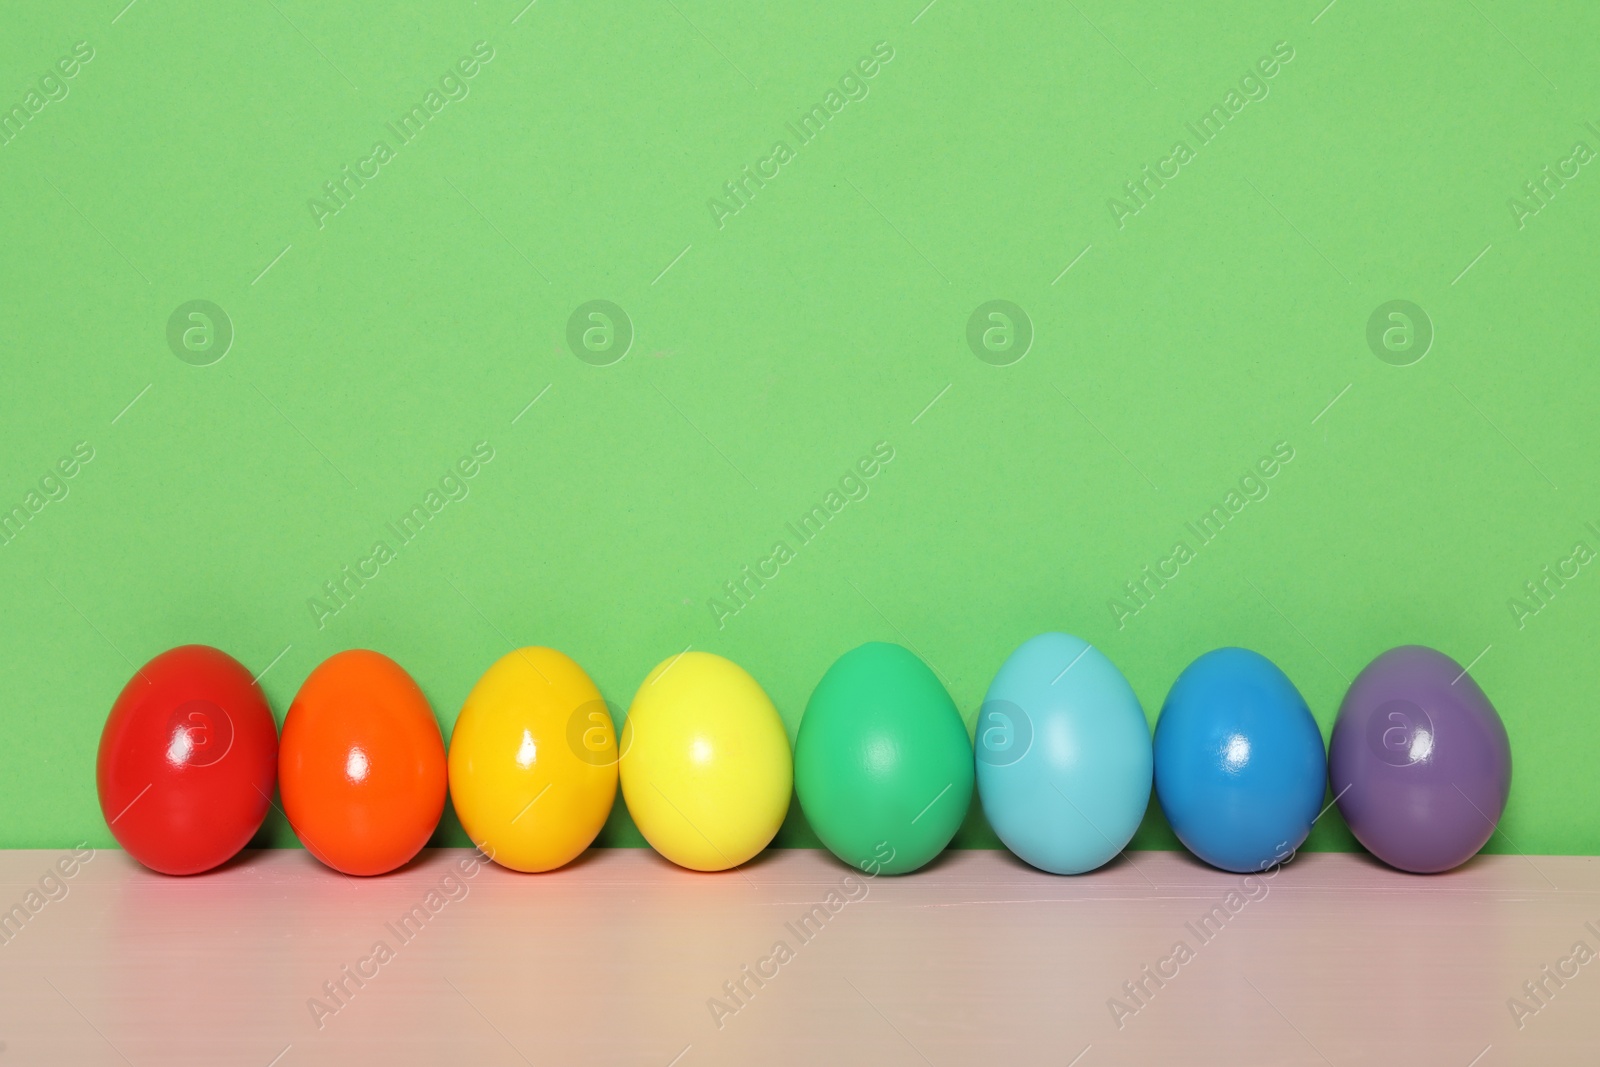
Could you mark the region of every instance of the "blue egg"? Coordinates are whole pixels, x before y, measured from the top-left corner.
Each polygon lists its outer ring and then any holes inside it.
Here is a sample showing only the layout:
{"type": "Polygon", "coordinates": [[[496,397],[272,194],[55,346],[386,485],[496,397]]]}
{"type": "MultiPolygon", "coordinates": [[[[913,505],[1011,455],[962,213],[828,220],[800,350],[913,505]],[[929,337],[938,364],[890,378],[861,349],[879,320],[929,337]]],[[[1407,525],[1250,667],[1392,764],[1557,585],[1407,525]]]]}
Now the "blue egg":
{"type": "Polygon", "coordinates": [[[1149,727],[1137,698],[1125,678],[1104,654],[1075,636],[1048,632],[1027,641],[1007,659],[990,685],[976,728],[977,788],[988,822],[1008,848],[1027,863],[1054,874],[1075,874],[1095,870],[1119,854],[1138,828],[1149,802],[1152,778],[1152,748],[1149,727]]]}
{"type": "Polygon", "coordinates": [[[1322,806],[1326,776],[1326,756],[1322,735],[1301,694],[1282,671],[1260,654],[1240,648],[1223,648],[1201,655],[1180,674],[1169,693],[1158,720],[1154,738],[1156,794],[1176,837],[1194,854],[1212,866],[1235,872],[1258,872],[1289,857],[1305,839],[1322,806]]]}

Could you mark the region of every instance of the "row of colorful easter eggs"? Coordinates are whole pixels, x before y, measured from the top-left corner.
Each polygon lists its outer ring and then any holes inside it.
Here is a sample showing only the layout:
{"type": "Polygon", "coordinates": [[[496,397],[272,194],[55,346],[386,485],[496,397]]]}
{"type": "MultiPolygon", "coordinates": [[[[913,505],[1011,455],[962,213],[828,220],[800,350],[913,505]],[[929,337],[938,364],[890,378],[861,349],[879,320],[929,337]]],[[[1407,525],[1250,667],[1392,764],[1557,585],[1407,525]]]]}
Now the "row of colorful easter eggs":
{"type": "Polygon", "coordinates": [[[1366,848],[1395,867],[1414,872],[1447,871],[1475,855],[1494,831],[1510,792],[1510,747],[1501,719],[1478,685],[1448,655],[1415,645],[1389,650],[1363,669],[1342,701],[1328,750],[1305,702],[1290,680],[1264,656],[1234,647],[1207,652],[1179,674],[1159,715],[1153,738],[1131,685],[1104,654],[1076,637],[1048,632],[1025,643],[1000,667],[978,716],[975,745],[943,683],[915,654],[897,645],[871,642],[841,656],[818,682],[802,717],[794,750],[774,705],[747,671],[717,655],[688,651],[660,663],[640,684],[618,739],[608,706],[583,668],[557,650],[530,646],[505,655],[478,680],[456,720],[448,753],[425,695],[401,666],[379,653],[357,649],[330,656],[307,677],[287,713],[280,740],[266,698],[243,665],[217,649],[195,645],[168,650],[141,668],[118,696],[101,737],[97,775],[100,804],[115,839],[147,867],[172,875],[205,872],[232,857],[261,828],[277,787],[288,822],[307,849],[326,865],[353,876],[383,874],[409,862],[436,831],[448,791],[464,829],[481,851],[509,869],[532,872],[559,868],[590,847],[613,807],[619,783],[629,814],[650,845],[676,864],[704,872],[738,867],[771,843],[795,794],[813,831],[840,860],[870,873],[906,873],[924,866],[946,847],[966,817],[975,788],[990,826],[1013,853],[1045,872],[1077,875],[1107,864],[1125,848],[1145,815],[1152,789],[1179,840],[1202,860],[1232,872],[1262,871],[1290,857],[1332,802],[1366,848]]]}

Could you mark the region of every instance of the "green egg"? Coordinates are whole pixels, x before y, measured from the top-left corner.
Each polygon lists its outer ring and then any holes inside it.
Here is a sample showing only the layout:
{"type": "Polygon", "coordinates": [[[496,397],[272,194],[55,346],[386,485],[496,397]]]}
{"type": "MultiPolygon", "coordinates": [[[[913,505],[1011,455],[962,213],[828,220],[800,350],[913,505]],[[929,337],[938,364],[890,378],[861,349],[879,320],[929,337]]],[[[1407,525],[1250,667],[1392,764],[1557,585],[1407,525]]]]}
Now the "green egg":
{"type": "Polygon", "coordinates": [[[967,730],[952,699],[929,667],[913,653],[896,644],[873,642],[846,653],[832,665],[815,688],[800,723],[795,752],[795,788],[805,816],[824,844],[841,860],[869,874],[902,874],[923,867],[946,847],[968,812],[974,781],[974,757],[967,730]]]}

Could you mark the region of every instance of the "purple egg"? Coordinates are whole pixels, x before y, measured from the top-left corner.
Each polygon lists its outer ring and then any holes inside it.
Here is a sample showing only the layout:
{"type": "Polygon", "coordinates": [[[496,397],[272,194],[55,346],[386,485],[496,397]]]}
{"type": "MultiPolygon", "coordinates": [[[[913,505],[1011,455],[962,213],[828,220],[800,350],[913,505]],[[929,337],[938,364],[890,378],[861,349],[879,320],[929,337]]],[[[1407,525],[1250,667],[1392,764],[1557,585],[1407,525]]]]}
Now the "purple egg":
{"type": "Polygon", "coordinates": [[[1436,873],[1455,868],[1474,856],[1491,837],[1503,812],[1510,789],[1511,755],[1507,733],[1495,708],[1474,680],[1449,656],[1421,645],[1390,649],[1371,662],[1353,682],[1340,707],[1329,747],[1329,778],[1340,812],[1361,844],[1387,864],[1412,873],[1436,873]]]}

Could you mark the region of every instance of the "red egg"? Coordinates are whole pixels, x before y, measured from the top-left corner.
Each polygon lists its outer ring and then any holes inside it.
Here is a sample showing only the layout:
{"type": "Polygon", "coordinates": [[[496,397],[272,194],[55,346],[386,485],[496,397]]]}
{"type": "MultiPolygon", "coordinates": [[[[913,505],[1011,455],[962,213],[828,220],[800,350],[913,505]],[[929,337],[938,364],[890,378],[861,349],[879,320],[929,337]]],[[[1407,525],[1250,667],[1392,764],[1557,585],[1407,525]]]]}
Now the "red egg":
{"type": "Polygon", "coordinates": [[[245,666],[217,648],[189,644],[161,653],[141,668],[122,690],[106,721],[98,749],[97,782],[100,807],[117,842],[143,865],[164,874],[189,875],[212,869],[234,856],[261,827],[268,810],[276,776],[278,739],[275,723],[264,695],[245,666]]]}

